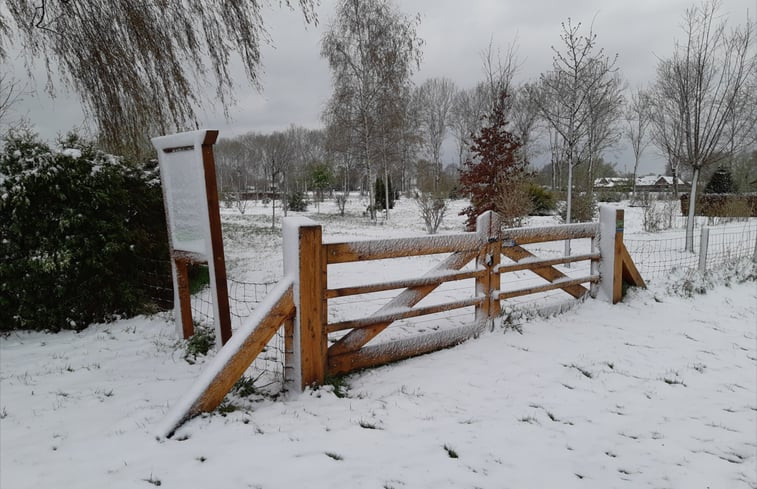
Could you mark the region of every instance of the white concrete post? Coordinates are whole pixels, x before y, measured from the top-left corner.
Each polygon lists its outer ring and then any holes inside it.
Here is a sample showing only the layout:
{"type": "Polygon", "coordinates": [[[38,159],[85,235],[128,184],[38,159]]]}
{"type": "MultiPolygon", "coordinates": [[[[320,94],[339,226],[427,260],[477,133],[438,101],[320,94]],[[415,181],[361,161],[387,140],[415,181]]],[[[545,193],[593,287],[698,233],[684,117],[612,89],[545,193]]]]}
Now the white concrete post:
{"type": "Polygon", "coordinates": [[[708,249],[709,239],[709,227],[704,226],[701,230],[700,244],[699,257],[699,272],[703,274],[706,270],[706,265],[708,249]]]}
{"type": "Polygon", "coordinates": [[[600,280],[598,288],[598,297],[611,303],[613,302],[613,283],[615,263],[615,238],[617,229],[616,214],[616,208],[606,205],[600,205],[599,212],[600,216],[599,227],[599,248],[601,256],[599,267],[600,280]]]}
{"type": "Polygon", "coordinates": [[[283,246],[283,259],[284,277],[291,278],[293,285],[293,296],[296,308],[293,332],[292,368],[287,368],[290,377],[285,379],[291,386],[292,392],[299,392],[303,390],[302,373],[302,358],[300,346],[302,337],[300,316],[301,312],[299,301],[301,288],[300,277],[300,267],[299,244],[301,227],[316,225],[315,221],[302,216],[284,217],[282,224],[283,246]]]}

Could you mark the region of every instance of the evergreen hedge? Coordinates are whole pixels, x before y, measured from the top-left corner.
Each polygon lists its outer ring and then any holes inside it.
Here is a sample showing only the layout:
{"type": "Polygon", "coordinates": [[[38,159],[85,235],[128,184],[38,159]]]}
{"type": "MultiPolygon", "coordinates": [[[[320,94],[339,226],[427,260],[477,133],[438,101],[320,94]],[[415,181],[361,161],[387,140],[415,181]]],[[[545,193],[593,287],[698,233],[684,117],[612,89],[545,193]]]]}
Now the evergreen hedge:
{"type": "Polygon", "coordinates": [[[150,299],[150,293],[145,286],[145,263],[167,260],[168,255],[163,204],[156,164],[143,168],[118,157],[98,151],[94,146],[75,135],[70,135],[51,147],[40,141],[36,135],[26,131],[6,136],[0,149],[0,301],[0,331],[24,329],[57,331],[63,329],[79,330],[94,322],[101,322],[142,312],[150,299]]]}

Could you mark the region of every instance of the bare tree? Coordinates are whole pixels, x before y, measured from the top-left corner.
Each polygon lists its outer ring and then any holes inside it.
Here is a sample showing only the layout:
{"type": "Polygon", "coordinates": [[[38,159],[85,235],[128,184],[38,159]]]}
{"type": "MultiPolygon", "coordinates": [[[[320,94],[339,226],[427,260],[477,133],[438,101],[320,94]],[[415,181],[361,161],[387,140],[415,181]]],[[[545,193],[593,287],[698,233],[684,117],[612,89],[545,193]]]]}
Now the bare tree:
{"type": "Polygon", "coordinates": [[[627,102],[625,110],[625,119],[626,125],[624,133],[631,146],[634,156],[634,163],[632,175],[632,195],[636,197],[636,182],[639,163],[642,154],[651,142],[648,133],[650,124],[649,95],[643,89],[639,88],[633,92],[627,102]]]}
{"type": "MultiPolygon", "coordinates": [[[[510,105],[512,101],[509,96],[503,101],[499,94],[504,93],[510,94],[513,93],[512,85],[513,79],[521,64],[517,54],[518,50],[518,46],[517,39],[510,44],[504,54],[497,48],[495,53],[493,39],[490,39],[489,45],[480,54],[482,62],[482,67],[485,78],[484,85],[486,91],[487,103],[485,110],[486,114],[490,113],[496,104],[501,102],[510,105]]],[[[504,107],[506,112],[510,107],[504,107]]]]}
{"type": "Polygon", "coordinates": [[[4,72],[0,74],[0,128],[9,123],[7,122],[8,118],[14,105],[18,103],[24,94],[24,87],[20,82],[4,72]]]}
{"type": "Polygon", "coordinates": [[[454,98],[450,113],[450,119],[449,124],[457,144],[458,152],[458,166],[462,167],[463,163],[467,160],[470,155],[470,148],[473,137],[481,125],[481,121],[487,112],[489,106],[486,86],[482,81],[475,88],[459,90],[456,94],[454,98]]]}
{"type": "Polygon", "coordinates": [[[537,102],[530,96],[534,91],[532,84],[527,83],[514,90],[510,119],[511,119],[512,131],[519,139],[521,143],[519,150],[521,159],[528,165],[537,152],[536,145],[539,117],[539,112],[537,102]]]}
{"type": "Polygon", "coordinates": [[[434,181],[436,190],[442,173],[441,148],[447,133],[447,129],[450,124],[450,115],[456,91],[455,83],[447,78],[433,78],[427,80],[416,89],[418,103],[420,126],[423,142],[432,163],[435,176],[434,181]]]}
{"type": "MultiPolygon", "coordinates": [[[[554,49],[553,66],[551,71],[541,75],[538,89],[532,87],[531,94],[544,120],[563,139],[565,164],[568,173],[567,192],[567,211],[566,222],[571,223],[573,175],[573,167],[582,161],[580,157],[587,139],[590,135],[590,126],[597,126],[592,120],[596,113],[592,108],[599,106],[603,94],[610,92],[616,68],[615,63],[616,57],[610,58],[604,54],[604,50],[596,47],[596,36],[591,29],[585,36],[580,33],[581,24],[573,25],[569,18],[566,23],[562,23],[561,39],[564,45],[565,52],[554,49]]],[[[566,240],[566,255],[570,254],[570,243],[566,240]]]]}
{"type": "Polygon", "coordinates": [[[292,153],[291,140],[284,132],[277,131],[268,135],[261,135],[255,138],[259,148],[261,160],[270,183],[271,200],[272,208],[272,221],[271,228],[275,229],[275,213],[276,201],[282,182],[286,181],[287,172],[289,169],[289,164],[292,153]]]}
{"type": "MultiPolygon", "coordinates": [[[[194,126],[197,119],[196,108],[203,102],[199,96],[206,85],[215,86],[217,99],[225,110],[233,101],[233,80],[229,66],[233,53],[241,58],[248,80],[257,87],[260,62],[260,43],[269,41],[263,25],[261,0],[187,0],[146,2],[98,0],[7,0],[6,5],[9,16],[4,19],[0,8],[0,41],[15,41],[14,34],[18,34],[19,44],[31,64],[38,60],[47,68],[48,86],[52,87],[53,67],[57,67],[61,79],[79,93],[86,113],[96,122],[102,140],[110,151],[120,154],[150,154],[149,134],[194,126]]],[[[315,22],[315,0],[297,0],[307,23],[315,22]]],[[[294,1],[282,0],[290,7],[294,1]]],[[[0,56],[8,55],[0,49],[0,56]]]]}
{"type": "Polygon", "coordinates": [[[371,203],[369,207],[372,220],[376,218],[373,191],[373,160],[379,160],[386,176],[389,170],[389,156],[391,137],[403,124],[404,104],[408,103],[408,90],[413,69],[420,63],[422,41],[416,35],[417,18],[411,19],[397,11],[389,0],[342,0],[337,4],[336,18],[323,36],[321,53],[328,61],[332,72],[333,92],[323,116],[330,131],[341,144],[332,146],[338,151],[348,153],[364,167],[371,203]]]}
{"type": "Polygon", "coordinates": [[[587,132],[580,160],[587,162],[586,181],[586,191],[591,194],[593,190],[595,167],[601,158],[602,153],[612,147],[620,140],[622,132],[619,122],[622,118],[624,99],[622,94],[623,82],[617,70],[607,66],[609,59],[604,58],[592,61],[590,69],[597,73],[591,77],[598,76],[601,80],[594,89],[587,92],[587,102],[588,117],[587,132]]]}
{"type": "Polygon", "coordinates": [[[692,177],[686,235],[686,250],[693,252],[694,215],[699,179],[702,168],[722,162],[735,152],[746,148],[755,141],[756,123],[754,106],[757,102],[757,95],[753,90],[757,67],[757,54],[754,47],[754,23],[749,17],[743,26],[728,30],[727,19],[721,20],[718,0],[713,0],[688,9],[683,17],[684,40],[676,43],[672,57],[659,61],[657,69],[657,78],[653,88],[652,109],[656,144],[675,161],[680,161],[692,168],[692,177]]]}

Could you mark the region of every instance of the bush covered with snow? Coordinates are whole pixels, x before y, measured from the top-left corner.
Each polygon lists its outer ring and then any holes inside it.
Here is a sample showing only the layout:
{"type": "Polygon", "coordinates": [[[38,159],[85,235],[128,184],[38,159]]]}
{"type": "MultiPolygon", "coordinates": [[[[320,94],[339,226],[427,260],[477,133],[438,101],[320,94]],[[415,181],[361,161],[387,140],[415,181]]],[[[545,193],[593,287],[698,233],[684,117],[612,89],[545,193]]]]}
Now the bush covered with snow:
{"type": "Polygon", "coordinates": [[[93,145],[72,134],[59,141],[57,147],[50,147],[28,132],[7,135],[0,151],[0,302],[0,330],[25,329],[81,329],[92,323],[139,312],[148,297],[143,286],[144,262],[167,257],[164,214],[160,187],[155,164],[149,169],[141,168],[122,159],[96,150],[93,145]]]}

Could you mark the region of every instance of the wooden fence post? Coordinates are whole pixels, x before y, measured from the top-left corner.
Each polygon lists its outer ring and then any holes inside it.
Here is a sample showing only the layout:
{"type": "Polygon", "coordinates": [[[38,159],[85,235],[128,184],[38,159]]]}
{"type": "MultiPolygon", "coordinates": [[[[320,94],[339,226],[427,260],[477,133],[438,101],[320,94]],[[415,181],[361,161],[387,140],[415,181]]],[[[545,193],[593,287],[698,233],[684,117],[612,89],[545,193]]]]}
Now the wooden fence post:
{"type": "Polygon", "coordinates": [[[284,232],[285,274],[292,276],[294,283],[294,299],[296,310],[294,321],[292,339],[292,361],[291,380],[295,388],[301,390],[311,385],[321,385],[324,381],[327,367],[326,298],[326,255],[322,240],[322,228],[309,219],[300,217],[292,217],[284,219],[284,232]]]}
{"type": "Polygon", "coordinates": [[[188,340],[194,333],[194,327],[191,310],[191,299],[189,283],[188,268],[188,261],[181,259],[172,259],[172,264],[176,274],[177,292],[174,296],[178,298],[179,305],[174,309],[179,311],[183,338],[188,340]]]}
{"type": "Polygon", "coordinates": [[[492,320],[500,315],[500,302],[497,294],[500,287],[500,275],[495,271],[500,262],[501,252],[500,230],[501,226],[501,217],[493,211],[488,211],[477,217],[476,229],[481,246],[477,259],[477,268],[483,268],[488,272],[481,277],[476,279],[476,296],[483,296],[487,299],[476,308],[475,318],[477,322],[492,320]]]}
{"type": "Polygon", "coordinates": [[[622,300],[622,287],[623,283],[622,276],[622,268],[623,262],[622,258],[623,246],[624,220],[624,209],[616,209],[615,214],[615,227],[613,273],[613,285],[612,302],[614,304],[622,300]]]}
{"type": "Polygon", "coordinates": [[[207,258],[211,284],[211,293],[213,297],[214,319],[216,326],[217,341],[224,345],[232,336],[227,280],[219,205],[213,148],[218,136],[218,130],[214,131],[207,131],[201,146],[208,214],[208,222],[210,233],[210,254],[207,258]]]}

